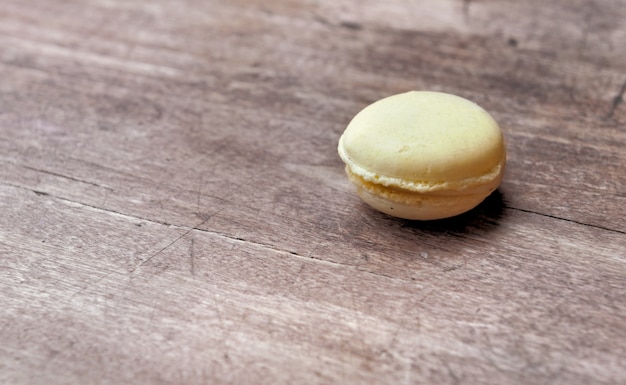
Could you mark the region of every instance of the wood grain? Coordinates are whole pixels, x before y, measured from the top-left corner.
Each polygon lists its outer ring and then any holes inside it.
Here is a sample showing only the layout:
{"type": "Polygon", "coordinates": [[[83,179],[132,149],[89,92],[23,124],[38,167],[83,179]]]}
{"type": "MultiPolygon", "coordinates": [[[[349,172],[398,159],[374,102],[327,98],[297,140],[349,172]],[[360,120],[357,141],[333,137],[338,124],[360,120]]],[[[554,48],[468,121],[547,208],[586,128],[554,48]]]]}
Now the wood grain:
{"type": "Polygon", "coordinates": [[[0,317],[0,383],[13,384],[144,384],[348,383],[616,384],[626,382],[626,173],[626,109],[623,102],[626,85],[626,5],[621,1],[363,1],[357,5],[349,1],[202,2],[197,0],[123,1],[0,0],[0,317]],[[477,209],[453,219],[423,223],[397,220],[368,209],[354,194],[336,152],[337,139],[353,115],[373,100],[409,89],[440,90],[471,98],[493,114],[505,131],[509,160],[503,186],[477,209]]]}

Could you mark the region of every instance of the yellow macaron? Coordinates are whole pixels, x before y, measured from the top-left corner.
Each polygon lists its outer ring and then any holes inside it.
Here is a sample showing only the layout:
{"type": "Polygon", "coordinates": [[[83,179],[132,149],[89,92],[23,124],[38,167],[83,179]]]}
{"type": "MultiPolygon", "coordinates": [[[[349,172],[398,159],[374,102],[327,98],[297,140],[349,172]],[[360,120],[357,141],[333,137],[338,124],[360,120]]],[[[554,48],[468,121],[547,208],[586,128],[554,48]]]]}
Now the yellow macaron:
{"type": "Polygon", "coordinates": [[[338,153],[346,165],[346,172],[351,182],[356,185],[359,196],[370,206],[389,215],[406,219],[427,220],[446,218],[463,213],[475,207],[497,188],[502,179],[506,161],[506,153],[502,133],[496,121],[483,109],[469,100],[453,95],[439,92],[411,91],[382,99],[366,107],[354,117],[339,140],[338,153]]]}

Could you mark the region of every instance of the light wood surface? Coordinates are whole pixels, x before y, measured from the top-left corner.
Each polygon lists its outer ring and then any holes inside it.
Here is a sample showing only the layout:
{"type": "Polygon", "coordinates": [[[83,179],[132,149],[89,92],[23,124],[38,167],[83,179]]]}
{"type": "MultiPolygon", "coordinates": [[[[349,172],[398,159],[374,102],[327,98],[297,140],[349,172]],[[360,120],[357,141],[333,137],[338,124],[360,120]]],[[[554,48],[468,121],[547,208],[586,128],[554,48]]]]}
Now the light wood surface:
{"type": "Polygon", "coordinates": [[[0,384],[626,384],[626,183],[626,3],[620,0],[424,1],[277,0],[273,2],[177,0],[0,0],[0,384]],[[365,207],[346,178],[335,145],[347,122],[364,106],[380,98],[411,89],[447,91],[473,100],[492,113],[505,132],[509,162],[501,188],[473,212],[448,220],[422,223],[393,219],[365,207]]]}

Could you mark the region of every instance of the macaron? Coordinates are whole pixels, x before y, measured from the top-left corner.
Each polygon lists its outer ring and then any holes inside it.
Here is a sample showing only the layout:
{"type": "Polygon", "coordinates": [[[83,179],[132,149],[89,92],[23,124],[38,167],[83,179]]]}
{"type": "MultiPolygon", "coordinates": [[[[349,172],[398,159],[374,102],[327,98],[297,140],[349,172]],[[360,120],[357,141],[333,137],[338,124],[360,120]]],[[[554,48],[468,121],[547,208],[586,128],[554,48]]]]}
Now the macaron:
{"type": "Polygon", "coordinates": [[[477,206],[498,187],[502,180],[506,161],[506,151],[503,137],[500,127],[490,114],[472,101],[447,93],[424,91],[412,91],[387,97],[367,106],[354,117],[339,140],[338,151],[349,179],[355,185],[358,194],[364,202],[375,209],[392,216],[412,220],[431,220],[451,217],[465,212],[477,206]]]}

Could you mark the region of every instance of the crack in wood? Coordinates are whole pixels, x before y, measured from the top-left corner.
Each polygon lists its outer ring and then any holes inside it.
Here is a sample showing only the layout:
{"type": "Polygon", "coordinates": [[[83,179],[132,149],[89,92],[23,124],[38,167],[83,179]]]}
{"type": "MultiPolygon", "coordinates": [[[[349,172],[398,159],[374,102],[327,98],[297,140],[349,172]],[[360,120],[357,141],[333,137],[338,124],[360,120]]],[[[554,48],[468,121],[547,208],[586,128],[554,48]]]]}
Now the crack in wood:
{"type": "Polygon", "coordinates": [[[24,165],[21,165],[22,168],[33,171],[61,178],[77,182],[86,184],[100,188],[103,188],[110,191],[113,191],[113,188],[105,186],[92,182],[87,181],[74,177],[54,172],[37,168],[24,165]]]}
{"type": "Polygon", "coordinates": [[[537,215],[549,218],[560,220],[588,227],[590,227],[622,234],[626,234],[626,231],[619,230],[597,225],[591,224],[586,223],[570,219],[559,217],[554,215],[546,214],[531,210],[514,207],[505,205],[504,207],[508,209],[537,215]]]}

